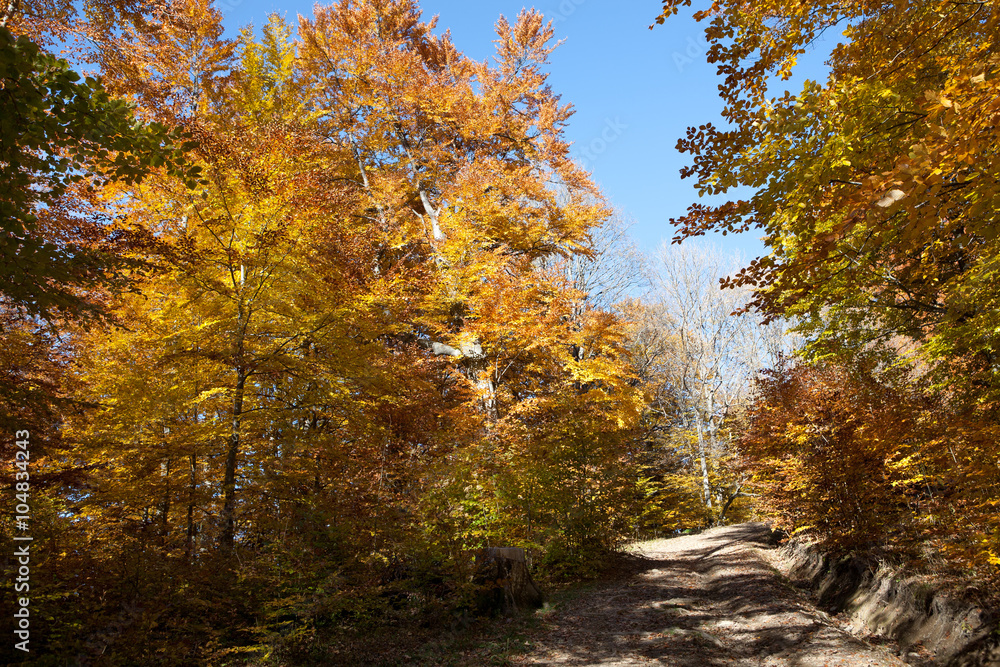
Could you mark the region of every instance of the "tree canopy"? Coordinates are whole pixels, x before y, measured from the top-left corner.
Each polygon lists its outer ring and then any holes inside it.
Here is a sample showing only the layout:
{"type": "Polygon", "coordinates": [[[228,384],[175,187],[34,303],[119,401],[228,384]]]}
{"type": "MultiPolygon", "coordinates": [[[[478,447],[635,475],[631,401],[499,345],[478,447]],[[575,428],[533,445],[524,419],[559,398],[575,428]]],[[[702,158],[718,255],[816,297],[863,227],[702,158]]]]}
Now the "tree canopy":
{"type": "MultiPolygon", "coordinates": [[[[676,146],[693,159],[681,175],[694,178],[701,194],[722,194],[743,186],[753,194],[718,206],[693,205],[679,221],[678,241],[712,232],[764,231],[769,253],[722,282],[725,287],[751,287],[755,296],[747,309],[771,319],[794,318],[806,337],[808,363],[787,362],[758,380],[756,395],[746,414],[738,446],[746,473],[761,496],[758,507],[790,529],[811,529],[826,541],[910,557],[930,568],[966,568],[982,577],[998,559],[992,510],[998,494],[994,437],[997,421],[997,303],[996,159],[998,96],[998,16],[993,2],[769,2],[752,4],[720,1],[696,11],[695,18],[706,23],[707,58],[726,80],[720,88],[725,125],[692,127],[676,146]],[[800,93],[770,94],[768,90],[789,77],[798,59],[822,37],[838,34],[825,81],[806,81],[800,93]]],[[[691,2],[668,0],[658,21],[663,22],[691,2]]]]}
{"type": "MultiPolygon", "coordinates": [[[[497,20],[494,58],[472,60],[411,0],[340,0],[293,21],[275,15],[228,37],[220,10],[207,0],[71,3],[27,0],[0,13],[0,331],[0,428],[31,432],[31,465],[4,440],[3,479],[31,501],[32,604],[46,619],[31,641],[48,662],[101,660],[110,664],[361,664],[388,627],[462,628],[499,598],[483,557],[516,552],[544,583],[594,575],[625,541],[754,517],[813,533],[833,550],[855,549],[969,577],[1000,600],[998,499],[997,236],[994,232],[997,24],[990,2],[715,2],[696,11],[722,76],[723,126],[692,127],[679,143],[702,195],[753,194],[718,206],[695,204],[678,223],[677,247],[645,258],[591,176],[572,157],[565,131],[574,111],[549,84],[554,27],[534,10],[497,20]],[[828,79],[776,97],[769,92],[821,35],[839,31],[844,39],[831,51],[828,79]],[[770,252],[741,269],[691,237],[762,229],[770,252]],[[84,79],[51,51],[62,38],[101,75],[84,79]]],[[[17,530],[4,523],[0,538],[8,562],[17,530]]],[[[692,3],[665,0],[660,23],[692,3]]]]}
{"type": "MultiPolygon", "coordinates": [[[[996,388],[994,377],[997,237],[995,232],[997,100],[997,15],[991,2],[899,2],[885,3],[717,2],[695,16],[707,23],[708,57],[723,76],[724,128],[708,124],[690,130],[677,146],[694,159],[683,175],[697,179],[699,192],[712,195],[747,185],[754,195],[719,206],[694,205],[680,221],[679,238],[714,231],[763,230],[770,254],[756,260],[730,282],[756,288],[755,307],[765,314],[802,316],[818,350],[829,337],[843,337],[860,343],[899,335],[916,341],[928,363],[935,363],[950,380],[996,388]],[[807,81],[800,94],[768,95],[769,83],[788,77],[797,60],[819,37],[839,32],[844,36],[830,53],[827,81],[807,81]]],[[[661,21],[689,2],[666,1],[661,21]]],[[[993,388],[980,392],[992,400],[993,388]]]]}
{"type": "MultiPolygon", "coordinates": [[[[0,119],[0,177],[5,185],[0,201],[0,219],[3,223],[0,250],[0,291],[7,306],[18,308],[33,316],[53,316],[59,313],[78,314],[96,304],[86,293],[120,283],[122,253],[143,239],[132,230],[116,227],[112,213],[95,207],[93,191],[109,181],[138,182],[151,168],[170,163],[177,170],[186,147],[181,133],[159,124],[143,125],[125,101],[111,98],[95,78],[82,79],[65,61],[47,53],[24,34],[16,37],[5,28],[0,28],[0,119]]],[[[193,186],[197,171],[188,174],[189,184],[193,186]]]]}

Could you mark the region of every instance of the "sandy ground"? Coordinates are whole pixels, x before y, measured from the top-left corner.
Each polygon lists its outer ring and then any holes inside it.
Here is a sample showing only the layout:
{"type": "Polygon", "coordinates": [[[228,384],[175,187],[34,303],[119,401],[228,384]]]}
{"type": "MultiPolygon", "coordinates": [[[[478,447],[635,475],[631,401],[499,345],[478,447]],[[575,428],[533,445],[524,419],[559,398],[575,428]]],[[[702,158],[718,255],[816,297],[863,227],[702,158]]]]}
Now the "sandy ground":
{"type": "Polygon", "coordinates": [[[534,650],[515,661],[519,665],[602,665],[615,666],[659,664],[686,667],[771,667],[900,666],[906,664],[894,656],[890,647],[872,646],[841,629],[836,621],[814,607],[805,593],[786,583],[768,563],[774,557],[766,542],[768,531],[761,523],[711,529],[701,534],[642,543],[633,550],[644,558],[634,576],[599,585],[560,605],[547,615],[543,631],[534,638],[534,650]]]}

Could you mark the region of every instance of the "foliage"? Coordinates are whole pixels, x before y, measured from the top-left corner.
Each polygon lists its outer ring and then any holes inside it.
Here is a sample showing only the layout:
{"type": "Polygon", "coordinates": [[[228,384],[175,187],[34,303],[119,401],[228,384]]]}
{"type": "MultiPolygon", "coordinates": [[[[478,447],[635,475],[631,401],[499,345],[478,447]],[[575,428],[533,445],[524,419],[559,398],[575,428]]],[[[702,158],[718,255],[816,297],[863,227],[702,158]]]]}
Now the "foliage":
{"type": "Polygon", "coordinates": [[[748,427],[739,448],[753,474],[753,484],[763,496],[757,507],[782,517],[781,526],[789,530],[811,527],[834,542],[854,546],[886,539],[906,506],[905,490],[913,483],[894,464],[909,455],[906,443],[924,438],[915,419],[922,409],[920,394],[909,389],[903,368],[880,372],[869,363],[847,366],[832,363],[815,367],[792,363],[771,372],[759,384],[759,397],[747,414],[748,427]]]}
{"type": "Polygon", "coordinates": [[[996,583],[993,565],[997,561],[995,505],[1000,481],[994,470],[981,466],[983,458],[996,460],[994,414],[968,415],[914,382],[913,369],[904,363],[887,364],[884,356],[869,353],[815,365],[789,361],[759,380],[756,399],[747,413],[744,432],[738,444],[749,485],[758,495],[756,510],[775,519],[786,530],[809,530],[836,549],[862,549],[882,555],[905,556],[941,573],[996,583]]]}
{"type": "MultiPolygon", "coordinates": [[[[988,563],[996,561],[994,507],[1000,492],[996,486],[997,368],[996,214],[997,64],[998,14],[991,2],[766,2],[752,4],[722,0],[696,11],[696,19],[707,22],[708,58],[723,76],[724,128],[708,123],[690,129],[677,145],[693,159],[681,175],[695,178],[701,195],[720,195],[746,186],[753,194],[716,206],[695,204],[680,221],[677,241],[709,232],[763,231],[770,252],[722,283],[755,290],[748,308],[769,317],[798,319],[814,364],[781,367],[761,384],[739,447],[767,510],[791,528],[812,528],[831,543],[901,551],[993,579],[988,563]],[[768,90],[789,77],[799,57],[836,29],[844,36],[830,52],[826,81],[805,81],[801,93],[773,95],[768,90]]],[[[660,24],[691,1],[664,0],[660,24]]]]}
{"type": "MultiPolygon", "coordinates": [[[[4,92],[0,97],[0,177],[8,185],[0,199],[2,242],[0,246],[0,295],[8,308],[16,308],[32,316],[78,315],[97,306],[81,292],[120,284],[121,252],[142,240],[142,235],[127,228],[116,228],[107,214],[94,208],[91,192],[109,181],[137,182],[153,167],[169,164],[177,171],[186,145],[180,133],[158,124],[140,125],[125,102],[110,98],[97,79],[81,79],[65,62],[43,51],[25,35],[15,36],[0,26],[0,75],[4,92]]],[[[193,170],[187,175],[191,186],[198,172],[193,170]]]]}
{"type": "MultiPolygon", "coordinates": [[[[755,287],[754,306],[765,313],[802,316],[819,352],[825,339],[838,338],[859,343],[901,335],[917,342],[921,356],[939,372],[938,382],[961,383],[974,400],[994,400],[995,274],[998,249],[995,229],[997,100],[997,16],[991,3],[919,2],[870,3],[778,2],[763,3],[719,2],[695,15],[708,22],[709,58],[728,80],[721,90],[728,129],[708,124],[690,130],[677,146],[694,157],[682,175],[697,178],[701,194],[719,194],[741,185],[754,189],[752,197],[714,207],[695,204],[681,221],[680,238],[709,232],[763,229],[770,254],[753,262],[730,283],[755,287]],[[798,95],[767,96],[770,77],[787,78],[797,59],[820,35],[841,29],[845,38],[831,51],[827,82],[807,81],[798,95]]],[[[660,22],[690,1],[666,0],[660,22]]]]}
{"type": "Polygon", "coordinates": [[[89,205],[116,214],[122,228],[148,231],[148,239],[119,248],[136,267],[129,291],[102,293],[109,324],[85,328],[67,323],[67,365],[57,369],[65,402],[50,428],[60,434],[35,471],[50,477],[51,529],[78,547],[47,550],[52,577],[38,584],[53,616],[51,633],[38,637],[40,652],[53,656],[101,656],[110,664],[173,664],[251,660],[328,661],[337,637],[387,624],[462,619],[471,604],[475,552],[483,546],[521,546],[552,574],[581,574],[629,533],[636,510],[634,442],[646,395],[632,372],[618,315],[596,307],[567,276],[566,267],[592,256],[590,235],[610,215],[596,188],[569,158],[562,130],[571,112],[549,88],[544,71],[553,32],[533,11],[498,23],[497,64],[475,62],[459,54],[409,0],[342,1],[293,26],[273,16],[259,35],[248,29],[235,40],[224,39],[220,13],[203,0],[182,0],[157,9],[143,22],[115,24],[96,53],[116,107],[194,140],[186,157],[199,180],[152,160],[141,177],[92,179],[89,205]],[[74,576],[79,600],[60,598],[74,576]]]}
{"type": "Polygon", "coordinates": [[[745,505],[741,474],[732,465],[731,441],[736,434],[735,420],[745,404],[753,377],[793,341],[784,338],[780,324],[763,325],[735,312],[749,300],[748,289],[719,291],[718,279],[735,269],[734,258],[727,263],[717,249],[687,245],[679,248],[664,246],[649,266],[651,289],[642,301],[625,302],[619,307],[628,317],[627,333],[632,361],[649,394],[644,421],[643,473],[639,491],[646,499],[639,530],[653,532],[698,527],[740,518],[745,505]]]}

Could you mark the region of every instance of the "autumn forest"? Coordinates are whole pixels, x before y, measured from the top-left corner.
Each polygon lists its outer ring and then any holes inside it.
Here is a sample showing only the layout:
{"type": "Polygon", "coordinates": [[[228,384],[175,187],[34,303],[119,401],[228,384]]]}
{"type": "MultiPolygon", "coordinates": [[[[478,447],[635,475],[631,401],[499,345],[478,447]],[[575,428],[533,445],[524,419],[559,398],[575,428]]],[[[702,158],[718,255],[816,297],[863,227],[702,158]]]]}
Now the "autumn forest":
{"type": "Polygon", "coordinates": [[[521,548],[543,589],[599,576],[628,542],[751,520],[812,537],[832,554],[863,553],[904,565],[1000,609],[1000,225],[1000,11],[993,1],[665,1],[651,28],[694,10],[710,47],[705,58],[725,78],[718,101],[724,123],[692,127],[676,144],[690,165],[682,173],[716,204],[697,201],[663,233],[674,241],[652,256],[635,249],[625,219],[575,159],[564,133],[574,111],[547,82],[549,55],[557,45],[551,22],[534,10],[497,21],[494,59],[473,61],[411,0],[339,0],[293,20],[277,16],[228,38],[219,12],[208,0],[17,0],[0,6],[0,444],[3,498],[4,629],[21,595],[30,596],[30,654],[3,646],[10,661],[42,665],[339,665],[331,646],[406,627],[464,630],[493,622],[478,559],[489,546],[521,548]],[[772,90],[822,34],[837,34],[827,79],[779,96],[772,90]],[[763,235],[768,254],[740,263],[723,259],[698,237],[722,232],[763,235]],[[14,593],[19,552],[30,536],[30,591],[14,593]]]}

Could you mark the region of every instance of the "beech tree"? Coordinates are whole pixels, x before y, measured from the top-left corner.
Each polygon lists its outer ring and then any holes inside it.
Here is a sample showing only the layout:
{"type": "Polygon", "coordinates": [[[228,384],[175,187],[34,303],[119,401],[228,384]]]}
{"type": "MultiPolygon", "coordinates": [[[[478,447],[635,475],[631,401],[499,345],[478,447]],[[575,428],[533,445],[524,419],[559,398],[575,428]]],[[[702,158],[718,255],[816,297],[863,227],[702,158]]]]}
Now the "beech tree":
{"type": "MultiPolygon", "coordinates": [[[[708,61],[717,65],[726,82],[721,91],[726,129],[707,123],[690,130],[677,146],[694,160],[681,174],[696,179],[700,194],[719,194],[741,185],[751,188],[753,196],[717,206],[694,205],[680,221],[679,237],[693,237],[710,230],[730,231],[762,230],[771,254],[757,259],[727,283],[755,288],[753,307],[768,315],[792,314],[805,318],[804,328],[819,345],[830,336],[861,342],[905,336],[919,343],[921,355],[953,386],[958,383],[988,401],[996,390],[993,367],[994,259],[997,255],[994,213],[996,106],[997,16],[990,3],[943,2],[831,3],[777,1],[748,6],[739,2],[717,2],[694,15],[707,23],[708,61]],[[799,94],[768,95],[769,77],[787,78],[799,57],[818,36],[836,31],[844,35],[827,60],[831,72],[825,82],[807,81],[799,94]]],[[[690,1],[666,0],[660,23],[690,1]]]]}
{"type": "MultiPolygon", "coordinates": [[[[7,4],[0,13],[0,79],[5,93],[0,97],[0,115],[6,120],[0,130],[0,176],[7,185],[0,197],[0,296],[3,308],[13,308],[33,317],[81,316],[99,311],[99,300],[92,295],[106,289],[123,287],[124,254],[143,239],[143,231],[121,226],[94,201],[93,190],[110,181],[136,183],[154,167],[166,165],[192,185],[198,170],[182,170],[183,150],[190,147],[180,130],[170,130],[162,124],[142,124],[124,101],[110,98],[99,79],[80,77],[66,61],[45,50],[47,44],[82,26],[74,25],[72,5],[29,2],[7,4]]],[[[91,10],[95,20],[125,11],[124,3],[96,3],[91,10]]],[[[140,5],[127,9],[134,15],[143,9],[140,5]]]]}
{"type": "MultiPolygon", "coordinates": [[[[725,129],[709,123],[690,129],[677,145],[693,159],[682,175],[695,178],[701,194],[723,194],[745,185],[753,194],[718,206],[693,205],[679,221],[678,240],[712,232],[762,231],[770,251],[724,283],[755,290],[750,308],[766,316],[800,318],[813,366],[784,367],[760,386],[743,449],[763,495],[761,505],[793,527],[810,527],[831,541],[879,543],[933,567],[936,558],[991,581],[989,563],[997,562],[994,517],[982,509],[996,503],[996,396],[996,235],[997,13],[991,2],[769,2],[753,4],[722,1],[700,8],[694,16],[707,24],[708,58],[725,78],[721,91],[725,129]],[[826,80],[805,82],[800,93],[770,94],[768,80],[788,78],[798,59],[818,37],[838,32],[843,36],[830,53],[826,80]],[[850,465],[867,472],[864,479],[844,473],[850,465]]],[[[666,0],[660,23],[691,2],[666,0]]]]}
{"type": "MultiPolygon", "coordinates": [[[[108,90],[134,103],[138,117],[188,133],[196,143],[187,158],[202,171],[195,186],[164,165],[139,181],[103,183],[94,198],[126,223],[150,232],[149,243],[130,248],[132,291],[104,297],[112,325],[78,332],[70,388],[79,408],[64,416],[59,456],[45,465],[64,475],[55,521],[95,546],[53,558],[60,571],[79,570],[114,593],[123,610],[144,600],[139,618],[172,604],[165,639],[203,609],[217,622],[199,630],[196,644],[140,643],[115,649],[128,661],[216,659],[286,641],[288,619],[303,629],[335,614],[404,613],[371,592],[425,578],[447,582],[406,598],[418,613],[466,599],[473,551],[493,545],[523,547],[555,573],[586,570],[629,531],[636,510],[634,436],[645,396],[628,361],[620,316],[587,301],[564,267],[601,256],[600,232],[610,213],[595,186],[571,160],[562,132],[571,112],[547,86],[544,70],[553,32],[534,11],[497,23],[497,63],[478,63],[459,54],[409,0],[343,1],[292,24],[272,16],[259,34],[247,28],[234,40],[224,38],[220,13],[203,0],[178,0],[154,11],[143,24],[117,26],[97,52],[108,90]],[[178,586],[212,581],[189,601],[177,601],[178,586]],[[117,562],[128,579],[144,582],[132,591],[110,581],[117,562]],[[306,591],[326,590],[319,606],[305,603],[306,591]]],[[[96,605],[85,631],[101,638],[115,605],[96,605]]]]}
{"type": "MultiPolygon", "coordinates": [[[[650,468],[655,476],[668,474],[667,485],[686,489],[680,496],[695,488],[702,508],[685,513],[689,521],[714,521],[725,515],[725,509],[741,491],[740,477],[726,466],[734,451],[730,444],[734,419],[747,402],[755,376],[793,349],[794,339],[784,335],[784,323],[761,324],[757,316],[739,313],[751,296],[746,288],[720,289],[720,280],[739,270],[739,257],[726,258],[717,248],[687,245],[665,246],[649,264],[652,287],[643,304],[634,306],[637,321],[632,328],[632,349],[653,395],[649,405],[656,456],[661,461],[650,468]]],[[[669,505],[676,506],[692,503],[677,502],[677,494],[671,492],[669,505]]],[[[664,511],[675,512],[675,506],[664,511]]]]}

